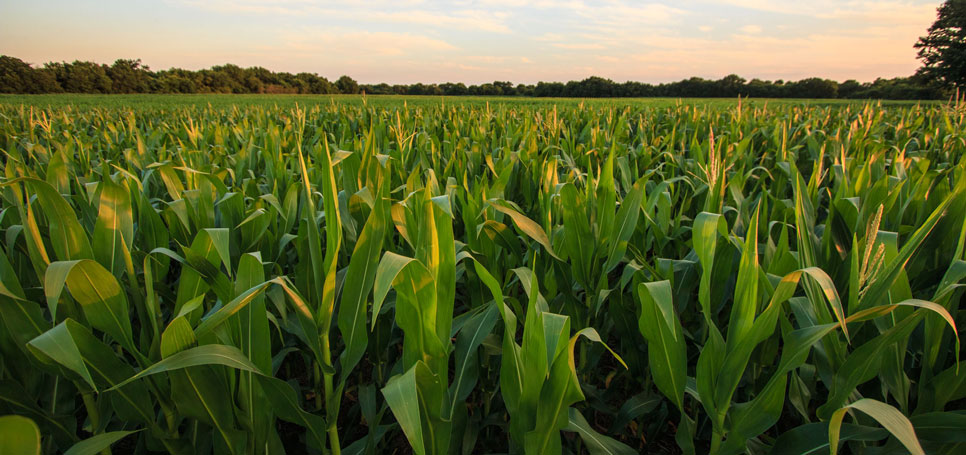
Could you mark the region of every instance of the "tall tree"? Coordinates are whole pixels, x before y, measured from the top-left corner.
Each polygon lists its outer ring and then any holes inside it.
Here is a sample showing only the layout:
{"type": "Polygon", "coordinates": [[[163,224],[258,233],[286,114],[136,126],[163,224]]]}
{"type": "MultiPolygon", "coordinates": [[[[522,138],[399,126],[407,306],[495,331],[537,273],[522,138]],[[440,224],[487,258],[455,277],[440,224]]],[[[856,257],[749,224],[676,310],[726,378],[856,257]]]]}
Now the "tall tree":
{"type": "Polygon", "coordinates": [[[143,93],[149,91],[150,69],[142,64],[140,59],[117,59],[113,65],[107,68],[107,74],[112,81],[112,91],[115,93],[143,93]]]}
{"type": "Polygon", "coordinates": [[[340,93],[345,94],[359,94],[359,86],[357,82],[353,79],[347,75],[343,75],[335,83],[340,93]]]}
{"type": "Polygon", "coordinates": [[[75,61],[71,63],[61,62],[63,63],[52,62],[45,64],[44,69],[54,76],[63,90],[69,93],[112,93],[112,81],[107,74],[106,66],[84,61],[75,61]]]}
{"type": "Polygon", "coordinates": [[[945,86],[962,88],[966,87],[966,0],[948,0],[939,7],[937,20],[928,30],[928,35],[920,38],[914,47],[918,50],[918,57],[923,63],[923,67],[919,69],[917,73],[940,82],[945,86]]]}
{"type": "Polygon", "coordinates": [[[23,61],[14,57],[4,56],[0,56],[0,93],[25,93],[29,92],[30,82],[33,70],[30,65],[23,61]]]}
{"type": "Polygon", "coordinates": [[[42,69],[35,69],[29,64],[15,57],[0,55],[0,93],[49,93],[62,91],[51,73],[42,69]]]}

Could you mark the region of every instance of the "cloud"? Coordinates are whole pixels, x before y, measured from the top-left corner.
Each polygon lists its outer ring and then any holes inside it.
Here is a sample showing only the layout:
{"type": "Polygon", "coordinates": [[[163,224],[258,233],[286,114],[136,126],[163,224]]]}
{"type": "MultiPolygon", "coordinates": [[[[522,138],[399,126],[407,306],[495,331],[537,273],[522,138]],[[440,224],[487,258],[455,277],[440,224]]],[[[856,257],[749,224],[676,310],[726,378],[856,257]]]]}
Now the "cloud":
{"type": "Polygon", "coordinates": [[[475,30],[494,33],[506,33],[510,31],[505,22],[508,16],[505,12],[474,9],[461,9],[453,11],[449,8],[438,10],[423,8],[424,2],[420,1],[398,2],[378,1],[361,4],[356,2],[323,2],[307,0],[284,0],[275,2],[264,0],[183,0],[183,4],[195,8],[225,14],[268,15],[303,19],[312,17],[338,21],[344,24],[353,24],[357,25],[376,23],[418,25],[434,28],[461,30],[475,30]]]}
{"type": "Polygon", "coordinates": [[[710,26],[699,26],[698,29],[699,31],[707,33],[708,32],[712,31],[713,28],[710,26]]]}
{"type": "Polygon", "coordinates": [[[665,26],[677,22],[680,17],[688,15],[688,11],[658,3],[626,3],[622,1],[611,1],[601,5],[590,6],[582,4],[573,10],[575,14],[585,21],[583,28],[588,28],[605,31],[608,27],[625,29],[632,28],[638,28],[649,25],[660,25],[665,26]]]}
{"type": "Polygon", "coordinates": [[[803,2],[796,0],[721,0],[714,3],[723,3],[745,9],[778,14],[797,16],[805,16],[823,19],[841,19],[856,18],[885,20],[902,22],[906,22],[915,17],[927,12],[935,16],[936,2],[911,1],[907,0],[888,0],[884,1],[866,0],[811,0],[807,2],[803,2]]]}
{"type": "Polygon", "coordinates": [[[598,50],[605,49],[605,46],[597,43],[554,43],[553,46],[559,48],[563,49],[576,50],[598,50]]]}
{"type": "Polygon", "coordinates": [[[389,12],[373,12],[362,15],[349,14],[349,17],[355,17],[361,20],[380,22],[412,24],[463,30],[477,30],[498,33],[509,33],[509,29],[504,21],[508,15],[499,12],[493,13],[480,10],[463,10],[448,14],[422,10],[413,10],[411,11],[389,12]]]}
{"type": "Polygon", "coordinates": [[[537,41],[554,42],[563,41],[565,38],[562,34],[549,32],[532,38],[533,40],[537,41]]]}
{"type": "Polygon", "coordinates": [[[321,30],[302,29],[284,33],[281,37],[282,44],[278,50],[291,52],[296,55],[332,58],[350,58],[354,60],[363,60],[375,57],[422,55],[457,50],[455,46],[447,42],[426,36],[403,33],[358,31],[349,29],[329,29],[321,30]]]}
{"type": "Polygon", "coordinates": [[[762,28],[760,26],[754,25],[747,25],[745,26],[744,26],[739,29],[742,33],[755,35],[753,34],[759,34],[762,32],[762,28]]]}

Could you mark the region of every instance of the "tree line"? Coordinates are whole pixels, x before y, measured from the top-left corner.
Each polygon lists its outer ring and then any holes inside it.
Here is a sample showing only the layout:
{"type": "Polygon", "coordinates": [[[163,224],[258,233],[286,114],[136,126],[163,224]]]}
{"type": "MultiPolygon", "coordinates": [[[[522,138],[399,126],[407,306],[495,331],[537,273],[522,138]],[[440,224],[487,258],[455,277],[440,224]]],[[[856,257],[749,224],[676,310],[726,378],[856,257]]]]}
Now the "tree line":
{"type": "Polygon", "coordinates": [[[949,96],[948,90],[933,79],[920,75],[864,82],[850,80],[840,83],[824,78],[808,78],[796,81],[746,79],[734,74],[715,80],[694,77],[671,83],[652,84],[634,81],[620,82],[595,76],[579,81],[519,84],[503,81],[473,85],[458,83],[424,84],[360,84],[348,76],[342,76],[333,82],[314,73],[300,73],[274,72],[261,67],[242,68],[232,63],[195,71],[176,68],[154,71],[137,59],[119,59],[110,65],[83,61],[46,63],[38,68],[12,56],[0,56],[0,93],[89,93],[112,94],[145,93],[326,94],[389,94],[406,95],[572,97],[588,98],[605,97],[725,97],[796,98],[921,99],[943,99],[949,96]]]}

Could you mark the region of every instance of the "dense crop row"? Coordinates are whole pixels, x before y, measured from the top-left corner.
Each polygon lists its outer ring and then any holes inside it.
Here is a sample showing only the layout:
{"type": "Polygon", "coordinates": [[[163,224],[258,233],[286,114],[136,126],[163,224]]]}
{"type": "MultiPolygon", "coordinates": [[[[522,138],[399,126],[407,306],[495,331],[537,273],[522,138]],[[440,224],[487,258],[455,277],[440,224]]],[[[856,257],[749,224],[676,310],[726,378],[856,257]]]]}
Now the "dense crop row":
{"type": "Polygon", "coordinates": [[[855,453],[954,453],[966,444],[966,378],[958,335],[966,270],[966,111],[957,106],[729,106],[439,105],[375,107],[332,103],[303,109],[270,107],[125,109],[121,107],[79,109],[0,106],[0,196],[0,416],[0,439],[26,447],[39,438],[43,453],[151,452],[190,453],[472,453],[811,453],[841,449],[855,453]]]}

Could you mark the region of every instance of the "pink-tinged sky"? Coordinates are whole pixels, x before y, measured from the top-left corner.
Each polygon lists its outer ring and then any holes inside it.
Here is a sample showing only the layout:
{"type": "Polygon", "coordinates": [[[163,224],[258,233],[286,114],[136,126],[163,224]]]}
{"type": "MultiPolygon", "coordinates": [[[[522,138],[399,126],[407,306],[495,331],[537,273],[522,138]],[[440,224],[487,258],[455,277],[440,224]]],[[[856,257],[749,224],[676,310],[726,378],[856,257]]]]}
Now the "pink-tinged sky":
{"type": "Polygon", "coordinates": [[[0,5],[0,54],[15,56],[33,64],[80,59],[108,63],[118,58],[139,58],[153,69],[181,68],[198,69],[226,63],[265,67],[273,71],[312,72],[333,79],[345,73],[364,83],[464,82],[475,83],[505,80],[517,83],[576,80],[595,75],[622,81],[667,82],[694,76],[717,79],[731,73],[750,78],[793,80],[812,76],[870,81],[878,77],[909,76],[919,66],[913,45],[935,18],[940,1],[898,0],[877,1],[789,0],[568,1],[476,0],[442,2],[433,0],[362,1],[270,0],[72,0],[3,1],[0,5]]]}

